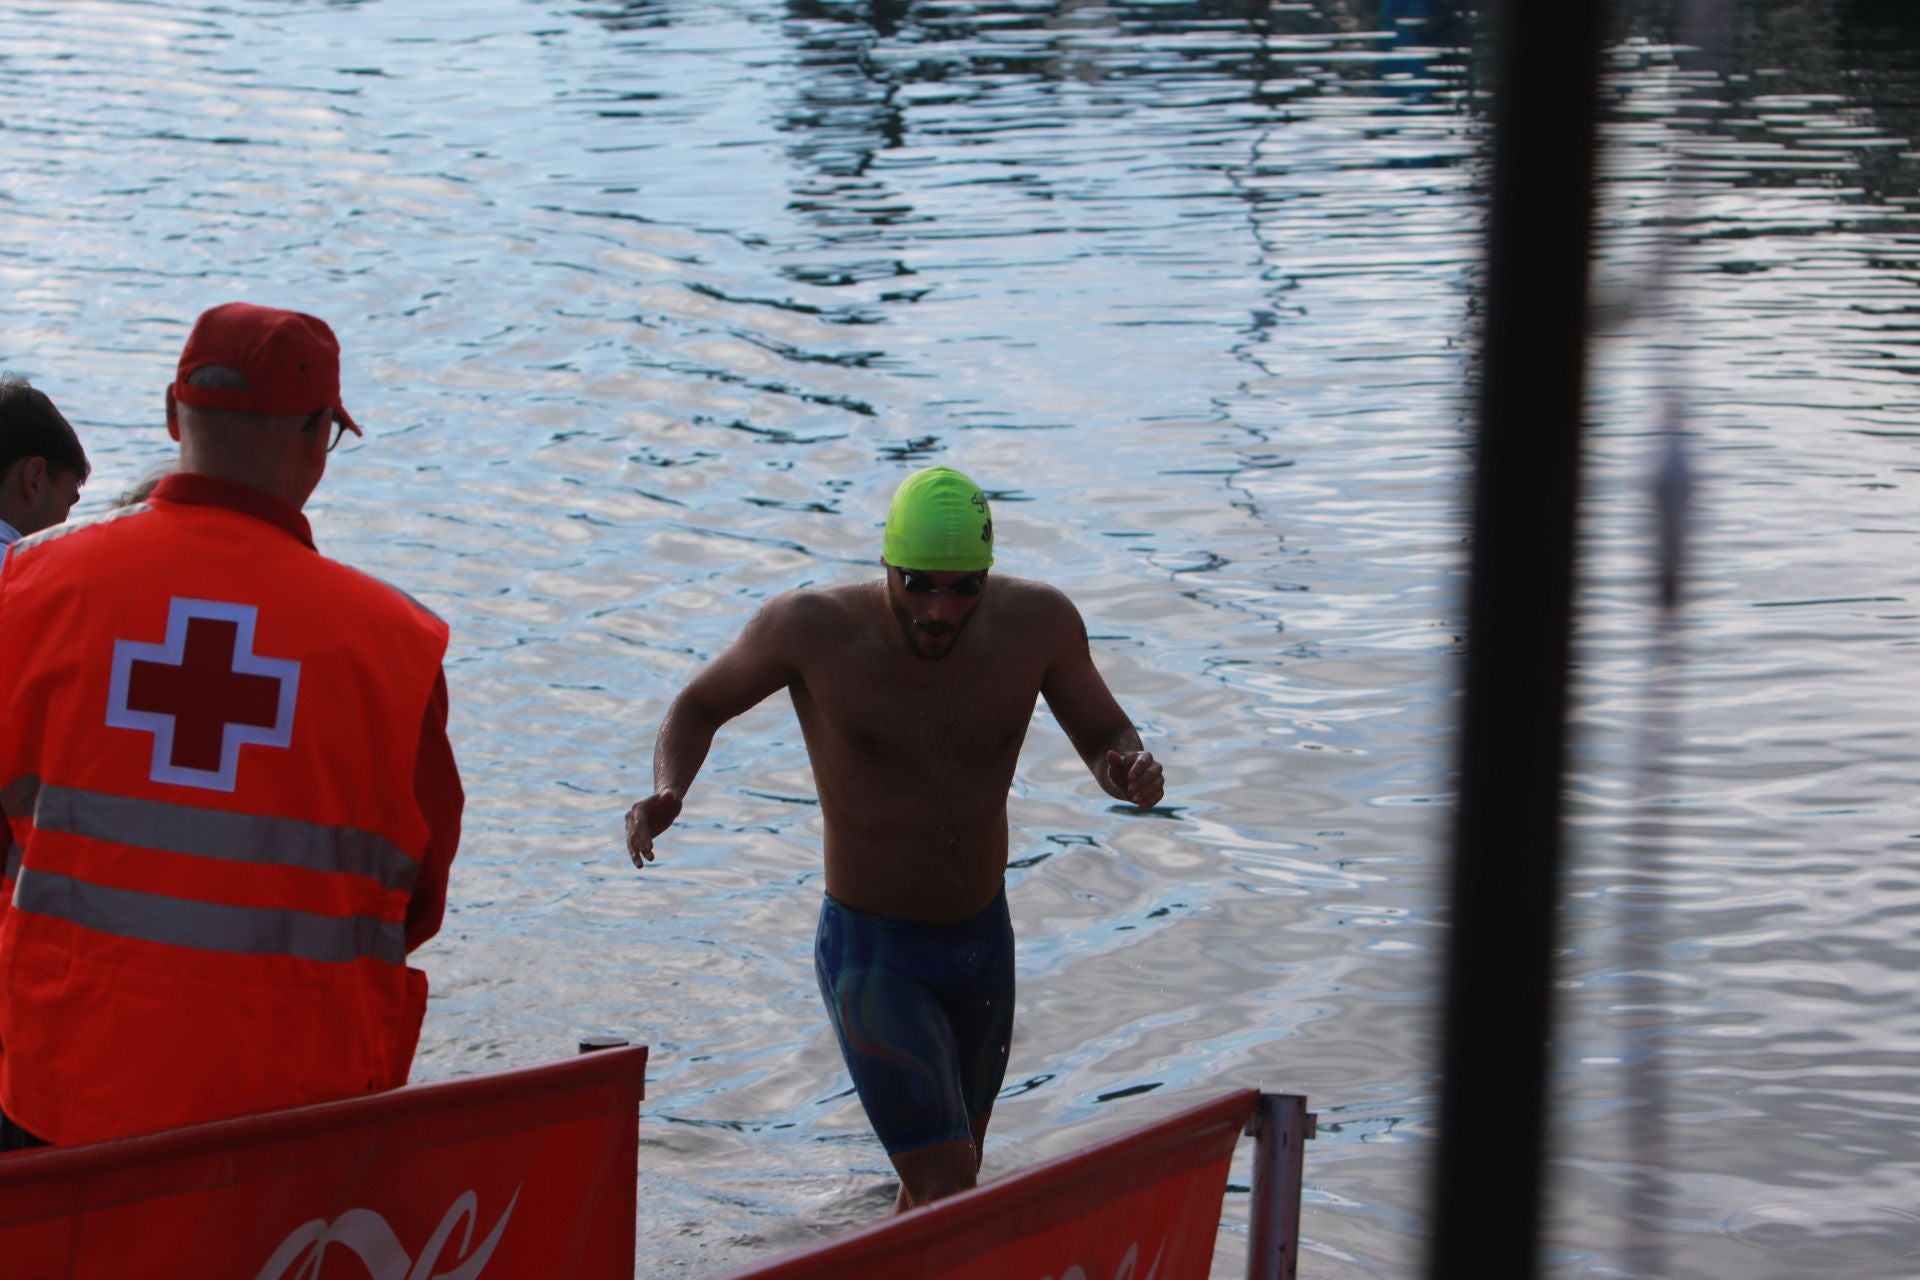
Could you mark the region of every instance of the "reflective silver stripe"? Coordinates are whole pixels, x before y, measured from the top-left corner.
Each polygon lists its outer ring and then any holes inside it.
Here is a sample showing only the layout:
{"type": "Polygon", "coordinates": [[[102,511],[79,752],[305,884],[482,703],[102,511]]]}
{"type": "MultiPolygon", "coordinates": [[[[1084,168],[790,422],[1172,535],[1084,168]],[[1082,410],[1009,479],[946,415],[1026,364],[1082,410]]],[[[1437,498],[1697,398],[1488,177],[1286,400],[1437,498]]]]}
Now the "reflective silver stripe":
{"type": "MultiPolygon", "coordinates": [[[[295,867],[327,873],[343,872],[371,878],[389,890],[411,891],[418,874],[418,864],[379,836],[353,828],[325,826],[292,819],[241,814],[47,785],[40,787],[32,812],[35,829],[74,834],[119,844],[238,862],[295,867]]],[[[12,786],[0,801],[11,808],[12,786]]]]}
{"type": "Polygon", "coordinates": [[[36,776],[26,775],[12,781],[0,790],[0,806],[9,817],[25,817],[30,816],[40,788],[40,781],[36,776]]]}
{"type": "Polygon", "coordinates": [[[405,962],[404,925],[368,916],[330,917],[295,910],[231,906],[101,886],[30,868],[23,870],[15,886],[14,909],[55,917],[101,933],[143,941],[226,953],[285,955],[315,962],[346,962],[368,958],[395,965],[405,962]]]}
{"type": "MultiPolygon", "coordinates": [[[[9,817],[25,817],[31,813],[40,785],[38,777],[27,775],[13,781],[0,790],[0,809],[9,817]]],[[[18,875],[24,850],[12,840],[9,832],[8,845],[4,858],[4,866],[0,873],[0,879],[15,879],[18,875]]]]}
{"type": "Polygon", "coordinates": [[[146,514],[153,509],[146,504],[141,503],[130,507],[114,508],[90,517],[67,521],[22,537],[13,546],[14,555],[23,555],[50,542],[96,526],[146,514]]]}

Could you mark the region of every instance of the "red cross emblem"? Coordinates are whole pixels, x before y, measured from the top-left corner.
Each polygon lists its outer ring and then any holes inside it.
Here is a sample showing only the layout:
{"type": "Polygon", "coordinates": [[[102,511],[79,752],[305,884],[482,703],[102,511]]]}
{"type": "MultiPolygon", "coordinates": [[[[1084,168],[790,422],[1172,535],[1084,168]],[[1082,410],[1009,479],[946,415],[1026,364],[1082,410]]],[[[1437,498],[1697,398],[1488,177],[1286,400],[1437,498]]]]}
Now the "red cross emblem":
{"type": "Polygon", "coordinates": [[[158,644],[122,639],[115,642],[106,725],[151,733],[154,738],[150,775],[152,780],[233,792],[241,747],[247,743],[282,748],[290,746],[300,667],[298,661],[261,656],[253,651],[257,610],[247,605],[175,597],[170,602],[165,640],[158,644]]]}

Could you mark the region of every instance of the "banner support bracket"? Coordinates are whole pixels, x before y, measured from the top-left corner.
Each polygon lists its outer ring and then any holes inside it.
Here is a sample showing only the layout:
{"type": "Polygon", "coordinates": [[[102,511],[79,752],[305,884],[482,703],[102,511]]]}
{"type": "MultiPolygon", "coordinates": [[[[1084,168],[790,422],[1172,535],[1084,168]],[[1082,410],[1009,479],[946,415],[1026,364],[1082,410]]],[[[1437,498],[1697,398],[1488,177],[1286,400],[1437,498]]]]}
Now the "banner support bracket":
{"type": "Polygon", "coordinates": [[[1304,1164],[1304,1143],[1317,1135],[1317,1116],[1306,1110],[1307,1099],[1301,1095],[1261,1092],[1245,1132],[1256,1138],[1251,1195],[1247,1280],[1296,1280],[1304,1164]]]}

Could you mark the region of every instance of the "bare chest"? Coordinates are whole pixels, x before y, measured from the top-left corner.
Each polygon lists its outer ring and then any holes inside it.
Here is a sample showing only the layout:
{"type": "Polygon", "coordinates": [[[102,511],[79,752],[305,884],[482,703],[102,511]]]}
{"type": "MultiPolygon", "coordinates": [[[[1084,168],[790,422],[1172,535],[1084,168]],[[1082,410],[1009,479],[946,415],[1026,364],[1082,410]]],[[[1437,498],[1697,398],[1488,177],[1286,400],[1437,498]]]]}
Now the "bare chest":
{"type": "Polygon", "coordinates": [[[1038,691],[1038,675],[1015,660],[969,655],[965,661],[956,657],[922,671],[879,662],[844,663],[809,678],[804,689],[795,691],[795,706],[815,756],[860,773],[941,779],[979,772],[1011,770],[1030,722],[1038,691]]]}

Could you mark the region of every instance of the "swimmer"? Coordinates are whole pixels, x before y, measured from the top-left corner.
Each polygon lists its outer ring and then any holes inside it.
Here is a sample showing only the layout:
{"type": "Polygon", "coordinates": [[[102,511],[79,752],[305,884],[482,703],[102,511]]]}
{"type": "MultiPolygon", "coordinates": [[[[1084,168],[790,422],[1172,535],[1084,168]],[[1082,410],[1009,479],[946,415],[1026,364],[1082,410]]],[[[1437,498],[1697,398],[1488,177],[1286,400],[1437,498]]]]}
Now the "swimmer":
{"type": "Polygon", "coordinates": [[[1037,697],[1043,697],[1101,788],[1115,798],[1149,809],[1163,796],[1163,773],[1095,667],[1080,613],[1062,592],[1037,582],[993,574],[993,524],[986,494],[956,469],[935,467],[908,476],[892,498],[882,542],[884,579],[783,593],[766,602],[729,647],[698,673],[669,706],[655,741],[654,793],[631,807],[626,818],[628,851],[637,868],[656,857],[654,842],[676,819],[719,727],[783,688],[791,697],[813,767],[825,829],[825,891],[815,942],[816,975],[858,1095],[901,1180],[897,1209],[919,1206],[975,1185],[991,1110],[1006,1070],[1013,1015],[1013,943],[1004,888],[1009,846],[1007,796],[1037,697]]]}

